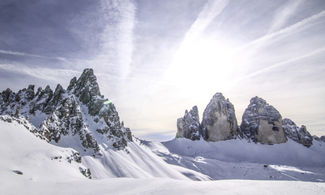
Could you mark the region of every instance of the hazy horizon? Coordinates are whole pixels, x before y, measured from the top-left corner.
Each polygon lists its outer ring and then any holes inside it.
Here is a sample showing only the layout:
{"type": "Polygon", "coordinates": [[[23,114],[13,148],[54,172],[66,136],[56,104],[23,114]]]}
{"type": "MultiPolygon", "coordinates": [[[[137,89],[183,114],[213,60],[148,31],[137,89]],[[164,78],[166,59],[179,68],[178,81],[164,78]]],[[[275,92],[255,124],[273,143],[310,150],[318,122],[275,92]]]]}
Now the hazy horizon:
{"type": "Polygon", "coordinates": [[[11,0],[2,0],[0,6],[0,91],[9,87],[15,91],[25,87],[29,84],[44,87],[48,84],[53,88],[59,83],[66,87],[72,77],[80,75],[84,68],[93,68],[103,95],[113,101],[119,113],[120,117],[136,136],[157,140],[166,140],[176,135],[176,120],[184,115],[185,110],[197,104],[200,114],[200,119],[205,108],[214,94],[219,91],[234,104],[239,125],[242,115],[252,97],[259,96],[275,107],[281,114],[283,118],[290,118],[298,125],[305,125],[312,135],[325,135],[325,9],[325,2],[321,0],[308,1],[304,0],[249,1],[245,0],[191,0],[171,1],[127,0],[123,1],[113,0],[48,1],[30,0],[25,1],[11,0]]]}

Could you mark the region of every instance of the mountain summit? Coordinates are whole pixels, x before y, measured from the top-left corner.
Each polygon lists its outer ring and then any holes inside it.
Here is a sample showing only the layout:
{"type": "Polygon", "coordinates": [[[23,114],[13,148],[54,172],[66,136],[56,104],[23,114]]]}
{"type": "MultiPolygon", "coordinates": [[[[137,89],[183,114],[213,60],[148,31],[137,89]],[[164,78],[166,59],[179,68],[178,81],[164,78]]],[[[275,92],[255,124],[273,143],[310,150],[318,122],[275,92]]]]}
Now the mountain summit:
{"type": "Polygon", "coordinates": [[[132,141],[132,137],[130,129],[125,127],[120,120],[118,113],[115,108],[114,104],[103,104],[107,100],[101,95],[97,79],[92,69],[85,69],[79,78],[74,77],[65,91],[59,83],[54,91],[47,85],[45,89],[39,88],[34,92],[34,85],[29,85],[27,89],[25,88],[16,93],[8,89],[0,93],[0,115],[6,114],[14,116],[23,115],[38,129],[36,133],[44,139],[57,145],[73,148],[80,152],[95,155],[100,155],[100,147],[107,148],[124,149],[127,145],[127,143],[132,141]]]}

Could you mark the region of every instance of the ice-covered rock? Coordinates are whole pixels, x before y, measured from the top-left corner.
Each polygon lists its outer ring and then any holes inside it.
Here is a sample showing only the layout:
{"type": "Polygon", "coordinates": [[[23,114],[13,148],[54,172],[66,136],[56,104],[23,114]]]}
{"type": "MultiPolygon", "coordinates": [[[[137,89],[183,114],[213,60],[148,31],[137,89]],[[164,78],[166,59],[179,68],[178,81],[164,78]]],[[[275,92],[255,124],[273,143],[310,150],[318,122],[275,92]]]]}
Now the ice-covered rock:
{"type": "Polygon", "coordinates": [[[305,126],[303,125],[300,127],[299,127],[291,120],[286,118],[281,122],[283,123],[282,126],[284,130],[286,136],[291,139],[297,142],[298,143],[302,144],[307,147],[309,147],[311,146],[313,141],[313,137],[311,135],[307,130],[305,126]]]}
{"type": "Polygon", "coordinates": [[[179,118],[177,120],[177,131],[176,138],[180,138],[182,137],[193,140],[199,140],[201,136],[200,135],[201,130],[200,127],[199,117],[198,110],[197,106],[193,106],[193,108],[189,111],[186,110],[184,116],[185,117],[179,118]]]}
{"type": "Polygon", "coordinates": [[[208,141],[217,141],[231,139],[237,135],[238,131],[238,127],[233,104],[220,93],[216,93],[210,101],[205,109],[203,114],[202,125],[202,137],[208,141]]]}
{"type": "Polygon", "coordinates": [[[242,122],[240,127],[240,131],[242,136],[252,140],[255,142],[259,142],[265,144],[274,144],[283,143],[287,141],[282,126],[282,117],[278,111],[274,107],[270,105],[264,100],[258,97],[255,97],[250,100],[250,103],[246,109],[242,117],[242,122]]]}

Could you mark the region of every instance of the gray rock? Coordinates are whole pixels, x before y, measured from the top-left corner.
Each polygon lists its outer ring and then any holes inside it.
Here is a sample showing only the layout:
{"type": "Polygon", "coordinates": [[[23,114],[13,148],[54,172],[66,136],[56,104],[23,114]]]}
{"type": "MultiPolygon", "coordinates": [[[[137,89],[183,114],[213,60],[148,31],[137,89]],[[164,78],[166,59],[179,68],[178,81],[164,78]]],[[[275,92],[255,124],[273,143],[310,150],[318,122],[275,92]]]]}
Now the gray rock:
{"type": "Polygon", "coordinates": [[[177,119],[177,131],[176,138],[180,138],[182,137],[193,140],[199,140],[201,136],[200,134],[201,130],[200,126],[198,110],[197,106],[195,106],[188,112],[186,109],[184,116],[184,117],[177,119]]]}
{"type": "Polygon", "coordinates": [[[98,85],[96,76],[94,74],[92,69],[85,69],[82,74],[78,79],[77,81],[73,81],[76,80],[73,78],[70,83],[69,88],[68,86],[69,91],[73,91],[73,92],[80,100],[83,104],[87,104],[102,95],[100,95],[99,85],[98,85]]]}
{"type": "Polygon", "coordinates": [[[309,147],[311,146],[313,142],[313,138],[304,125],[303,125],[300,127],[299,127],[291,120],[286,118],[281,122],[283,123],[282,125],[286,136],[291,139],[298,143],[302,144],[307,147],[309,147]]]}
{"type": "Polygon", "coordinates": [[[240,131],[242,136],[252,140],[255,142],[259,142],[263,144],[274,144],[283,143],[287,141],[282,126],[282,117],[278,111],[274,107],[270,105],[264,100],[258,97],[255,97],[250,100],[250,103],[246,109],[242,117],[242,122],[240,127],[240,131]]]}
{"type": "Polygon", "coordinates": [[[35,96],[34,89],[35,86],[33,85],[29,85],[26,91],[26,99],[28,100],[32,100],[34,97],[35,96]]]}
{"type": "Polygon", "coordinates": [[[12,92],[12,90],[8,88],[1,93],[1,94],[3,102],[8,103],[14,100],[15,98],[15,94],[16,93],[12,92]]]}
{"type": "Polygon", "coordinates": [[[221,93],[216,93],[211,100],[204,111],[203,115],[202,126],[202,136],[208,141],[217,141],[231,139],[236,136],[238,132],[238,128],[237,121],[233,104],[227,98],[227,101],[221,93]]]}

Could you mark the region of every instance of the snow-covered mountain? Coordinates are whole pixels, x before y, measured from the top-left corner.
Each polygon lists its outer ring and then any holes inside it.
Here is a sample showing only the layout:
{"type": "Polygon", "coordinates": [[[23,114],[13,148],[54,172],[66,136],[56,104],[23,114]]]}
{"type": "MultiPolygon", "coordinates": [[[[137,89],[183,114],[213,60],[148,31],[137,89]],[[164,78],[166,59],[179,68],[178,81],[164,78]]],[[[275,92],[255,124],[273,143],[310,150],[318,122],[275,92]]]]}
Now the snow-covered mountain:
{"type": "MultiPolygon", "coordinates": [[[[43,140],[42,145],[56,148],[60,151],[68,150],[77,156],[81,167],[80,172],[90,178],[125,177],[145,178],[158,177],[163,177],[179,179],[183,179],[208,180],[207,176],[191,170],[168,164],[140,142],[137,138],[133,137],[129,128],[124,127],[124,124],[120,120],[114,105],[100,94],[99,87],[92,69],[85,69],[79,78],[73,78],[65,91],[59,84],[53,92],[48,85],[44,90],[40,88],[35,93],[32,85],[15,93],[8,89],[0,93],[0,111],[1,115],[0,122],[4,124],[11,122],[15,125],[21,125],[20,129],[25,128],[37,137],[43,140]]],[[[46,153],[47,158],[44,163],[52,158],[57,158],[61,161],[67,161],[66,156],[68,155],[59,153],[55,156],[46,153]]],[[[1,137],[7,138],[8,132],[16,133],[10,137],[21,136],[18,132],[1,129],[1,137]]],[[[24,145],[33,144],[33,139],[23,143],[22,148],[24,145]]],[[[10,163],[6,166],[9,170],[10,163]]]]}
{"type": "MultiPolygon", "coordinates": [[[[114,105],[108,99],[101,95],[96,77],[92,69],[85,69],[79,78],[73,78],[66,90],[59,83],[54,91],[48,86],[44,89],[40,88],[35,91],[32,84],[16,93],[8,89],[0,93],[0,182],[5,184],[3,193],[7,195],[14,182],[39,195],[47,189],[38,187],[39,185],[53,187],[58,181],[64,183],[61,188],[68,189],[66,185],[77,186],[92,186],[97,190],[88,191],[83,187],[73,193],[79,193],[84,190],[91,193],[98,192],[102,193],[111,188],[101,186],[110,184],[118,186],[129,185],[136,189],[138,181],[158,186],[155,190],[147,188],[141,190],[148,190],[153,193],[186,191],[190,190],[205,193],[211,193],[206,189],[207,185],[211,190],[221,183],[194,183],[190,180],[209,180],[236,179],[248,181],[237,181],[238,185],[242,182],[246,185],[256,185],[253,180],[294,180],[320,182],[325,182],[325,146],[324,137],[311,136],[305,126],[299,127],[289,119],[284,119],[276,109],[261,98],[254,97],[251,101],[243,116],[241,125],[237,124],[234,105],[220,93],[215,94],[203,113],[202,123],[199,119],[198,108],[195,106],[182,117],[177,120],[177,131],[175,139],[163,143],[141,140],[133,136],[130,129],[124,126],[114,105]],[[116,180],[108,179],[118,177],[139,178],[139,180],[116,180]],[[177,183],[181,186],[169,188],[173,183],[177,183]],[[98,180],[93,184],[89,179],[98,180]]],[[[299,185],[311,188],[311,185],[299,182],[299,185]]],[[[325,186],[320,186],[315,193],[324,190],[325,186]]],[[[140,192],[133,189],[125,188],[134,192],[140,192]]],[[[118,191],[122,189],[113,189],[118,191]]]]}

